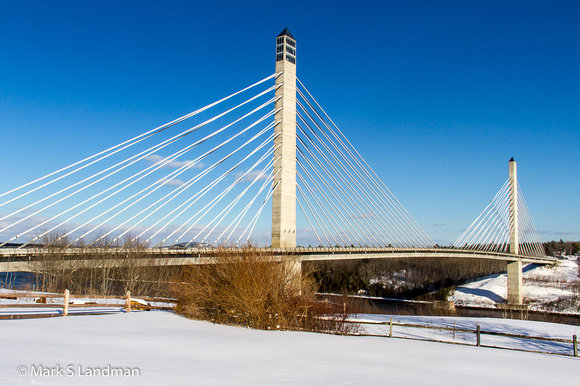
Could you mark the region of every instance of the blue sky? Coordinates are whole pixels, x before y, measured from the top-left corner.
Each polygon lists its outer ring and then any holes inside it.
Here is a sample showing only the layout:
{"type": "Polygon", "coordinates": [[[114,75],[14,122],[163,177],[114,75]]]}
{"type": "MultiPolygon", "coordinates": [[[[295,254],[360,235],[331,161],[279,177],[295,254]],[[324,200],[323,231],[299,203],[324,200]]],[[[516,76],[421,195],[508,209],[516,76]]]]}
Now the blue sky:
{"type": "Polygon", "coordinates": [[[5,191],[187,113],[273,73],[275,37],[286,26],[298,41],[298,76],[381,178],[434,241],[449,245],[479,215],[507,179],[509,158],[518,160],[520,184],[542,241],[555,239],[580,240],[580,102],[579,3],[575,1],[297,1],[278,5],[273,1],[221,2],[167,1],[0,1],[0,134],[2,138],[0,191],[5,191]]]}

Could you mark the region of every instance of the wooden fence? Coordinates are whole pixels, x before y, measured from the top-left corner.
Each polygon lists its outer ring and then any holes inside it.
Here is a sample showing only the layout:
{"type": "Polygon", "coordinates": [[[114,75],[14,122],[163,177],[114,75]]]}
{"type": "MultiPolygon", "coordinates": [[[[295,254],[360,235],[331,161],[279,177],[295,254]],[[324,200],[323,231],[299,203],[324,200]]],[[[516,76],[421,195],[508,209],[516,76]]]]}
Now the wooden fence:
{"type": "MultiPolygon", "coordinates": [[[[123,296],[73,295],[66,289],[63,294],[51,293],[18,292],[0,293],[0,299],[9,299],[13,300],[24,299],[35,299],[30,303],[6,303],[0,304],[0,309],[5,308],[62,308],[62,313],[58,315],[50,314],[25,315],[15,314],[0,314],[0,319],[32,318],[58,316],[68,316],[70,308],[89,308],[93,307],[121,309],[130,313],[132,309],[147,310],[172,310],[173,306],[154,306],[149,302],[171,304],[175,304],[176,299],[166,298],[142,297],[132,298],[129,291],[123,296]],[[88,300],[80,304],[75,303],[70,299],[85,299],[88,300]],[[110,299],[122,300],[122,303],[107,303],[110,299]],[[47,302],[47,299],[62,299],[62,302],[47,302]]],[[[409,328],[428,329],[452,332],[454,339],[456,333],[472,333],[476,335],[476,341],[475,346],[482,347],[512,349],[507,347],[485,345],[481,344],[481,335],[499,336],[509,338],[526,339],[571,344],[571,354],[558,354],[551,352],[520,349],[515,349],[521,351],[562,355],[578,357],[578,348],[577,335],[573,335],[571,339],[553,338],[487,331],[482,330],[478,324],[475,329],[469,329],[453,327],[435,326],[394,322],[392,316],[388,322],[378,322],[346,320],[345,323],[360,325],[374,325],[388,327],[388,334],[383,335],[375,334],[355,334],[360,335],[378,336],[394,338],[393,326],[399,326],[409,328]]],[[[398,338],[435,341],[454,344],[469,345],[469,343],[453,342],[434,339],[413,338],[398,336],[398,338]]]]}
{"type": "MultiPolygon", "coordinates": [[[[393,331],[393,326],[400,326],[410,328],[427,329],[447,331],[451,332],[455,340],[455,333],[472,333],[476,335],[476,341],[475,346],[492,348],[513,349],[508,347],[485,345],[481,344],[481,336],[486,335],[499,336],[509,338],[525,339],[571,344],[571,354],[560,354],[548,351],[527,350],[518,348],[513,350],[540,353],[544,353],[569,356],[578,357],[578,342],[577,335],[573,335],[571,339],[554,338],[514,334],[482,330],[478,324],[475,329],[469,329],[452,327],[438,326],[434,326],[393,322],[392,316],[388,322],[376,322],[347,320],[346,323],[362,325],[380,325],[388,327],[388,334],[383,335],[373,334],[356,334],[356,335],[379,336],[391,338],[395,337],[393,331]]],[[[397,338],[434,341],[453,344],[470,345],[469,343],[456,342],[433,339],[413,338],[402,336],[398,336],[397,338]]]]}
{"type": "Polygon", "coordinates": [[[0,293],[0,299],[9,299],[13,300],[26,299],[33,299],[33,302],[21,303],[4,303],[0,304],[0,309],[5,308],[15,309],[24,308],[62,308],[62,312],[60,315],[46,314],[33,315],[29,314],[23,315],[19,313],[11,314],[0,314],[0,319],[34,318],[39,317],[64,316],[68,316],[70,308],[103,308],[120,309],[126,312],[131,312],[132,309],[145,310],[170,310],[174,308],[166,304],[174,304],[176,299],[165,298],[143,297],[132,298],[128,290],[124,296],[109,296],[70,294],[69,290],[65,290],[63,294],[55,293],[18,292],[0,293]],[[73,299],[86,299],[81,303],[76,303],[73,299]],[[167,305],[151,305],[150,302],[157,303],[164,303],[167,305]],[[57,301],[48,302],[48,299],[57,299],[57,301]],[[111,300],[120,300],[123,302],[111,302],[111,300]]]}

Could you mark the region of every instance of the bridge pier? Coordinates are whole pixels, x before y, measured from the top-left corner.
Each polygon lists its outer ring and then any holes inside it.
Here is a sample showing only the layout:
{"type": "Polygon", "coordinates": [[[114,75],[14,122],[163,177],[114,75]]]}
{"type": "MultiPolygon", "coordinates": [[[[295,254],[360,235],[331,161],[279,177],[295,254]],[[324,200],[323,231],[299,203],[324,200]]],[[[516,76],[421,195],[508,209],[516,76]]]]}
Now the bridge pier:
{"type": "Polygon", "coordinates": [[[520,261],[507,262],[507,301],[509,305],[521,305],[523,302],[522,285],[523,287],[522,272],[522,262],[520,261]]]}
{"type": "Polygon", "coordinates": [[[300,256],[293,256],[288,259],[286,263],[288,267],[289,271],[289,277],[295,279],[291,281],[291,282],[297,292],[301,294],[302,292],[302,262],[300,256]]]}

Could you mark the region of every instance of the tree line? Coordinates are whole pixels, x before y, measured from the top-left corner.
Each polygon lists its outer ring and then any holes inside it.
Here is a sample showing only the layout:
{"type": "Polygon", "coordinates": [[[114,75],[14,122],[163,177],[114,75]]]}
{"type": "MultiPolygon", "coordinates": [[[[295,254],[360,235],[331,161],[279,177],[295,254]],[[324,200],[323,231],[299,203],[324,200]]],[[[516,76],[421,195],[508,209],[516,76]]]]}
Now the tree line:
{"type": "Polygon", "coordinates": [[[419,299],[446,300],[447,296],[456,286],[489,274],[506,272],[506,263],[501,261],[474,259],[442,258],[403,258],[401,259],[363,259],[359,260],[306,262],[307,270],[313,272],[314,277],[320,286],[319,291],[325,293],[354,294],[392,298],[411,299],[419,299]]]}
{"type": "Polygon", "coordinates": [[[580,241],[563,241],[561,238],[558,242],[553,240],[548,242],[543,243],[544,248],[547,256],[562,255],[562,254],[569,255],[575,255],[580,253],[580,241]]]}

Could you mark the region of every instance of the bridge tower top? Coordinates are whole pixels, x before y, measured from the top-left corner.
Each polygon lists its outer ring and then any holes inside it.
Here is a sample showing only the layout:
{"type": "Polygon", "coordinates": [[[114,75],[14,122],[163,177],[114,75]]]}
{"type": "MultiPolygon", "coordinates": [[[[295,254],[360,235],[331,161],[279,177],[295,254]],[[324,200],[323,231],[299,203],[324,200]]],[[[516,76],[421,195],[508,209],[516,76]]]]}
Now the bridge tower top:
{"type": "Polygon", "coordinates": [[[272,248],[295,248],[296,244],[296,40],[286,27],[276,38],[276,84],[277,88],[275,93],[276,99],[275,129],[274,152],[274,168],[272,206],[272,248]]]}

